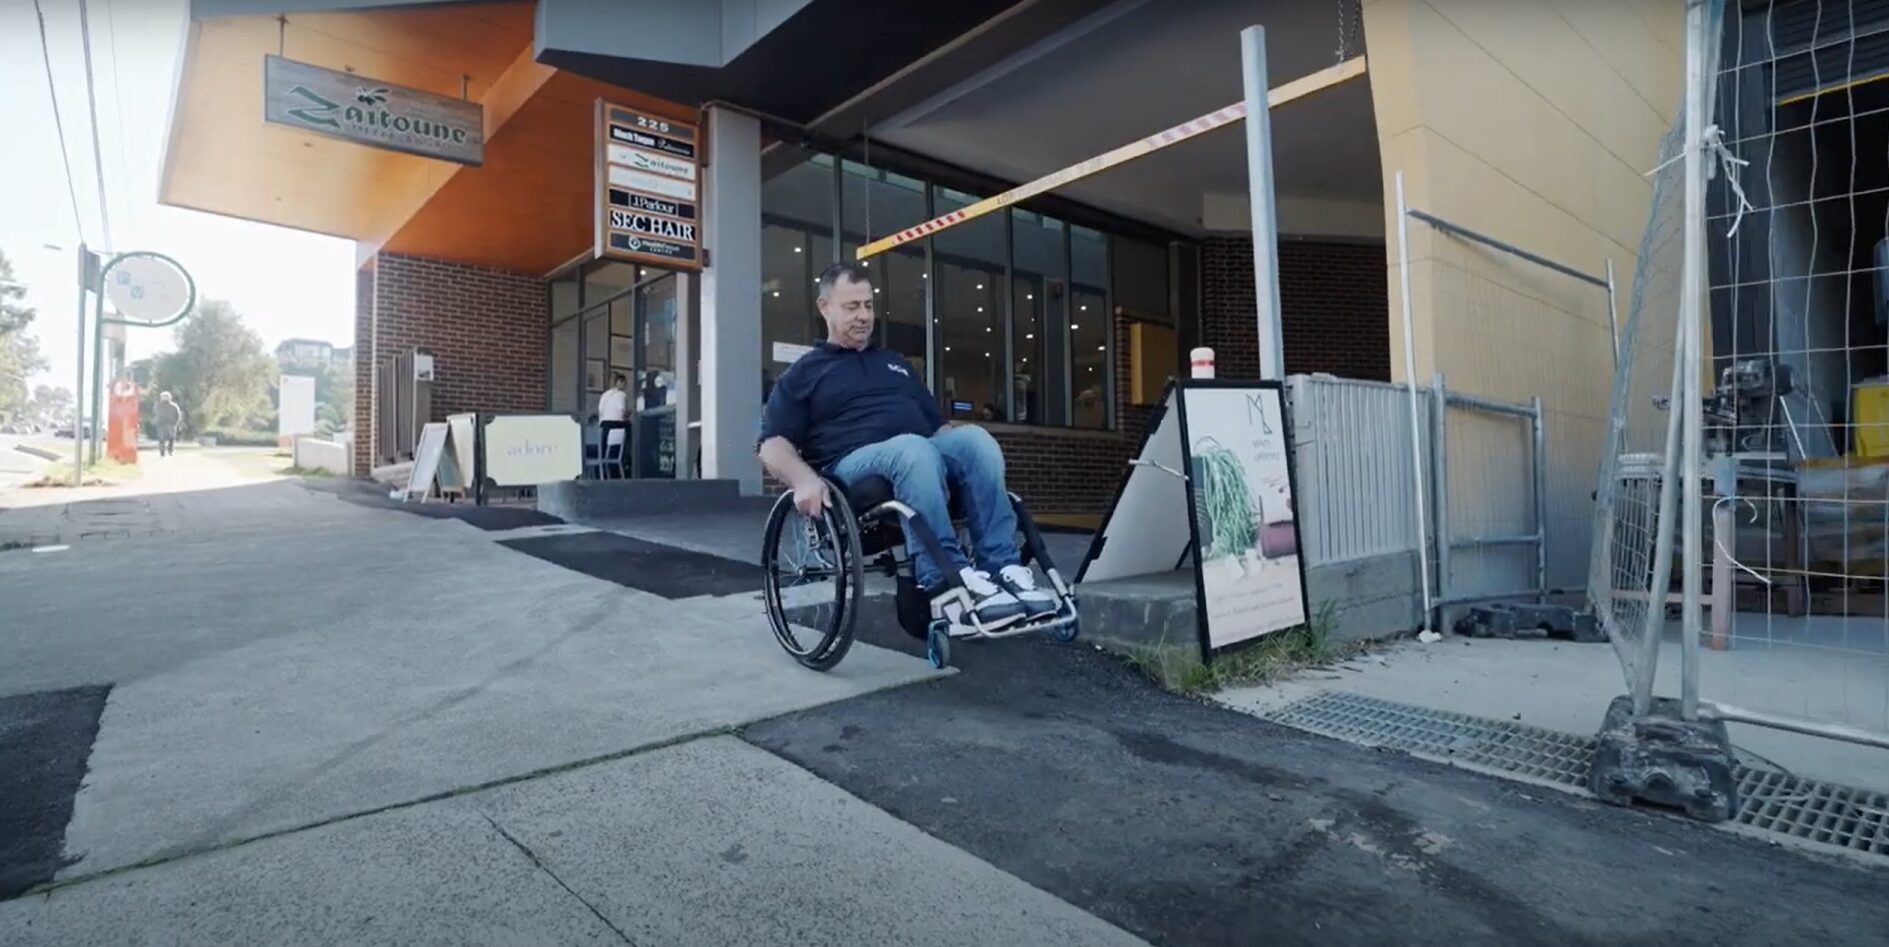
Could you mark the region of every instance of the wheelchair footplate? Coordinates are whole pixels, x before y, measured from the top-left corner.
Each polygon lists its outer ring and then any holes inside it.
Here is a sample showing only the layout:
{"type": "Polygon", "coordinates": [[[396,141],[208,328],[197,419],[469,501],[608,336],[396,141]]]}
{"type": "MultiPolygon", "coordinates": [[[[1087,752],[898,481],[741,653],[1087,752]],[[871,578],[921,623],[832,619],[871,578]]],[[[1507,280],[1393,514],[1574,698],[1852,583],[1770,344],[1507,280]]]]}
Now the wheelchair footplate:
{"type": "Polygon", "coordinates": [[[984,641],[1018,637],[1031,634],[1046,633],[1059,643],[1070,643],[1080,635],[1080,620],[1074,594],[1054,568],[1046,570],[1058,606],[1054,612],[1034,618],[1026,618],[995,628],[987,628],[974,621],[970,624],[958,624],[942,618],[930,621],[925,635],[927,658],[934,668],[943,668],[950,660],[950,646],[953,641],[984,641]]]}

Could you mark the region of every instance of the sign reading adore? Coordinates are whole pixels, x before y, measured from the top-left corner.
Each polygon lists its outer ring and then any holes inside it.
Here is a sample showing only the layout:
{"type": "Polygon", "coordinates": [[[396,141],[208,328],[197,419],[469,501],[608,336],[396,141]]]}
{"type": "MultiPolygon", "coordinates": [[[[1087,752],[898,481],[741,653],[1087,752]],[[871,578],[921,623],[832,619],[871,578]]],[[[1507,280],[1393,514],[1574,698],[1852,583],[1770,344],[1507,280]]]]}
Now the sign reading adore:
{"type": "Polygon", "coordinates": [[[265,60],[264,121],[384,149],[477,166],[483,161],[483,107],[479,103],[403,87],[344,72],[339,72],[269,54],[265,60]]]}

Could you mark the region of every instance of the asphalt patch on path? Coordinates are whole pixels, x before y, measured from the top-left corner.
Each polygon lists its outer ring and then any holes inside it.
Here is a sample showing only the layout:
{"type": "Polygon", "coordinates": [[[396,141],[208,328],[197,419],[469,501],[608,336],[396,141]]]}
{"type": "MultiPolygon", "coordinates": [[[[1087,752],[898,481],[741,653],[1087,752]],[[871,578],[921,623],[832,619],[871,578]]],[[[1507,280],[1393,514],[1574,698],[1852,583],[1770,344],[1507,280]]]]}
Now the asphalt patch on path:
{"type": "Polygon", "coordinates": [[[57,871],[74,860],[64,856],[65,833],[72,814],[74,798],[82,785],[110,686],[88,686],[0,697],[0,900],[14,898],[38,885],[52,881],[57,871]]]}
{"type": "MultiPolygon", "coordinates": [[[[1332,944],[1814,944],[1875,942],[1889,926],[1888,875],[1654,814],[1624,810],[1397,754],[1315,737],[1215,705],[1161,692],[1121,662],[1090,647],[1020,639],[954,647],[960,675],[801,712],[747,728],[743,737],[952,844],[1150,941],[1161,945],[1332,944]]],[[[882,607],[861,614],[862,638],[882,646],[917,653],[882,607]]]]}
{"type": "Polygon", "coordinates": [[[759,592],[765,572],[757,565],[641,540],[619,534],[602,531],[499,541],[501,545],[583,574],[671,599],[759,592]]]}

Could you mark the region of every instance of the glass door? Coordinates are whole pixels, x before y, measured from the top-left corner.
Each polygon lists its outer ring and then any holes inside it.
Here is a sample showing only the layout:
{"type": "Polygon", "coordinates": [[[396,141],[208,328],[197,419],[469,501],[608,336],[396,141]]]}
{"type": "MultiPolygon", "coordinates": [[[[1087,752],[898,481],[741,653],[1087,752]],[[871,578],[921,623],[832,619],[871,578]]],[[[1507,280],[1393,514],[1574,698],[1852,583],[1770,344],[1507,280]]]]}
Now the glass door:
{"type": "Polygon", "coordinates": [[[632,427],[634,440],[633,477],[676,478],[676,425],[677,399],[676,383],[678,308],[677,280],[672,273],[641,284],[633,294],[636,317],[635,360],[630,391],[634,421],[632,427]]]}

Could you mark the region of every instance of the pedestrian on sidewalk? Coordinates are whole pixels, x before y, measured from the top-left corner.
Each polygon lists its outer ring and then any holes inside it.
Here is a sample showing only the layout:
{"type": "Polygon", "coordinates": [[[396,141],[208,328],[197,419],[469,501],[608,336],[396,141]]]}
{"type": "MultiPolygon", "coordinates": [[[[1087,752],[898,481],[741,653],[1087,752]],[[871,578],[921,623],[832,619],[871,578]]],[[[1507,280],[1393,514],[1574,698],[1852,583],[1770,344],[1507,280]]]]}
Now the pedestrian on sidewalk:
{"type": "Polygon", "coordinates": [[[170,456],[174,454],[176,438],[183,421],[183,411],[170,392],[166,391],[160,393],[158,402],[155,408],[155,418],[158,436],[160,456],[170,456]]]}

